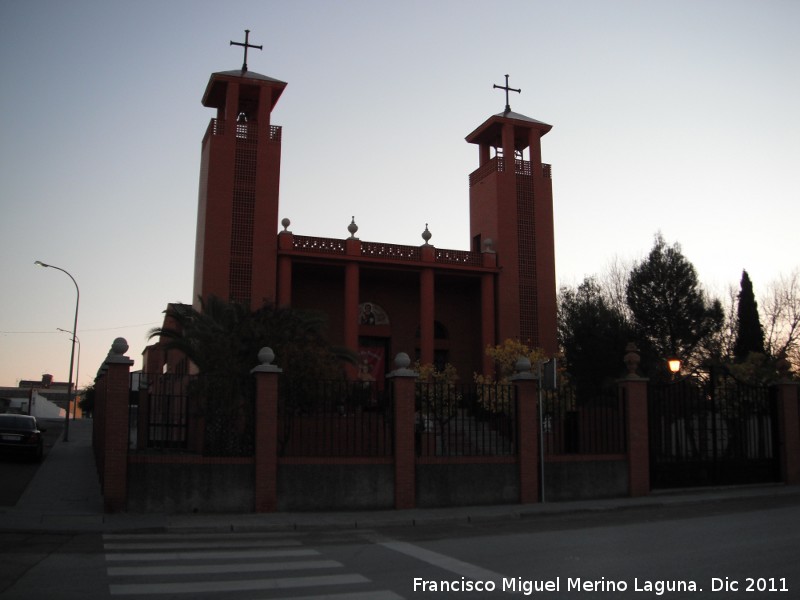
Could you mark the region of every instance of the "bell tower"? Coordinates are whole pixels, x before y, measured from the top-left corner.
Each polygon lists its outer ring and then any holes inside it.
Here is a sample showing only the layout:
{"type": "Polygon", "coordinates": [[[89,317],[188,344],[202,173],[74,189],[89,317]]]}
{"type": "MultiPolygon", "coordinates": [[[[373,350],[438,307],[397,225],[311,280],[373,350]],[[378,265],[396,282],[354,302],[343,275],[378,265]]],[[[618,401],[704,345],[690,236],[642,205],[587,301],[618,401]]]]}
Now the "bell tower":
{"type": "Polygon", "coordinates": [[[245,43],[230,42],[244,48],[244,61],[240,70],[212,73],[202,99],[203,106],[216,109],[216,116],[212,118],[202,142],[195,258],[193,303],[197,306],[199,297],[205,298],[211,295],[257,308],[268,302],[275,302],[276,290],[277,239],[281,138],[281,128],[271,124],[271,114],[287,83],[247,70],[247,50],[262,47],[249,44],[249,29],[246,33],[245,43]]]}
{"type": "Polygon", "coordinates": [[[505,86],[493,86],[506,91],[506,105],[504,111],[489,118],[465,138],[469,142],[479,146],[479,166],[470,176],[470,221],[473,251],[485,251],[490,243],[497,256],[497,263],[501,270],[497,280],[496,323],[498,341],[515,338],[531,347],[540,347],[552,357],[557,351],[556,324],[556,294],[552,186],[550,165],[541,163],[541,137],[550,131],[552,126],[512,111],[508,99],[509,92],[522,92],[509,86],[507,74],[505,86]]]}

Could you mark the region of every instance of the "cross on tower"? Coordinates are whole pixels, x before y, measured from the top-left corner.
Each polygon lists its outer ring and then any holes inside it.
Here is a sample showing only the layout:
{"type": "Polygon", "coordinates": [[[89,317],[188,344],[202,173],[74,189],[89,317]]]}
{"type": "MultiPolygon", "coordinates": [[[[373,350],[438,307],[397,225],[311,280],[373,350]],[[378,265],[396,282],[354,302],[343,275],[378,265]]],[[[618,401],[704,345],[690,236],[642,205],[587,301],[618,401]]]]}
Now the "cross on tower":
{"type": "Polygon", "coordinates": [[[493,88],[501,89],[505,90],[506,101],[505,112],[510,112],[509,95],[509,91],[513,91],[521,94],[521,89],[510,88],[508,84],[509,75],[507,73],[505,76],[505,86],[500,86],[496,84],[493,85],[493,88]]]}
{"type": "Polygon", "coordinates": [[[244,47],[244,59],[242,67],[242,73],[246,72],[248,70],[247,65],[247,56],[248,48],[255,48],[263,51],[263,46],[259,45],[253,45],[249,44],[249,36],[250,30],[245,30],[245,43],[240,43],[238,42],[230,41],[230,45],[235,45],[244,47]]]}

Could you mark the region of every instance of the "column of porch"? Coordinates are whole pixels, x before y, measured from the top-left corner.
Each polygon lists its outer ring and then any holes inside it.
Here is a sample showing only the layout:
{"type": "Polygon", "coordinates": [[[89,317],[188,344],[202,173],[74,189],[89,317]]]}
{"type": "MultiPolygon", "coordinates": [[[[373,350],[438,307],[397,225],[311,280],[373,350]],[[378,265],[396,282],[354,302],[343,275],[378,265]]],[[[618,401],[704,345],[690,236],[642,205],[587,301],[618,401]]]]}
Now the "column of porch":
{"type": "MultiPolygon", "coordinates": [[[[358,310],[360,294],[360,272],[358,262],[354,259],[349,259],[345,265],[344,308],[344,346],[356,352],[359,346],[358,333],[358,310]]],[[[348,257],[361,255],[361,242],[356,238],[348,238],[346,242],[346,253],[348,257]]],[[[348,364],[347,369],[348,377],[354,379],[357,375],[357,367],[348,364]]]]}
{"type": "Polygon", "coordinates": [[[496,342],[495,315],[495,276],[491,273],[487,273],[482,276],[481,281],[481,336],[482,370],[483,374],[489,376],[494,372],[495,365],[493,360],[485,351],[487,347],[494,346],[496,342]]]}
{"type": "Polygon", "coordinates": [[[435,282],[434,273],[432,268],[423,268],[420,274],[420,364],[433,364],[435,356],[434,350],[435,340],[434,328],[435,318],[435,282]]]}
{"type": "MultiPolygon", "coordinates": [[[[291,291],[292,281],[292,266],[291,257],[279,254],[278,263],[278,285],[276,302],[278,307],[290,307],[292,300],[292,295],[291,291]]],[[[293,233],[287,230],[279,232],[278,241],[279,252],[292,249],[293,241],[293,233]]],[[[284,226],[288,227],[288,219],[284,219],[284,226]]]]}

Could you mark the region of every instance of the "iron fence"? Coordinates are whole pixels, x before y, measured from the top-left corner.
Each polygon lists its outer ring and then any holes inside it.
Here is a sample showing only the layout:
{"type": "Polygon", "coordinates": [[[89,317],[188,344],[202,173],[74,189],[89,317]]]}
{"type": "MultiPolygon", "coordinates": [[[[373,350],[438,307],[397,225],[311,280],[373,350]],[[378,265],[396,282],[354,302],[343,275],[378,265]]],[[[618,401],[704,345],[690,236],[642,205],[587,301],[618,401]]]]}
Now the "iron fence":
{"type": "Polygon", "coordinates": [[[624,405],[619,398],[615,388],[596,394],[589,398],[579,398],[576,387],[569,385],[562,385],[556,390],[542,392],[542,443],[545,455],[578,454],[619,454],[627,452],[627,446],[624,405]]]}
{"type": "Polygon", "coordinates": [[[129,440],[129,448],[141,450],[156,449],[186,449],[188,436],[189,408],[186,389],[188,384],[187,377],[168,374],[160,374],[156,376],[142,375],[139,379],[135,416],[135,422],[131,413],[130,433],[133,439],[129,440]],[[143,435],[139,434],[139,428],[143,429],[143,435]]]}
{"type": "Polygon", "coordinates": [[[129,449],[140,451],[160,450],[165,451],[195,452],[207,456],[251,456],[254,449],[254,421],[253,417],[255,390],[254,382],[250,380],[238,382],[229,378],[201,375],[158,374],[145,375],[141,378],[130,429],[129,449]]]}
{"type": "Polygon", "coordinates": [[[648,390],[649,404],[649,431],[652,487],[663,487],[755,483],[779,480],[778,444],[776,398],[770,387],[747,385],[730,377],[711,374],[707,379],[691,378],[665,385],[651,385],[648,390]]]}
{"type": "Polygon", "coordinates": [[[394,453],[393,400],[389,392],[379,389],[375,382],[347,381],[312,381],[293,383],[282,379],[279,388],[278,421],[278,456],[295,457],[390,457],[394,453]]]}
{"type": "Polygon", "coordinates": [[[434,382],[417,382],[416,387],[417,420],[416,425],[416,442],[417,454],[421,456],[492,456],[515,455],[517,451],[517,404],[515,388],[509,385],[475,384],[460,385],[434,382]]]}

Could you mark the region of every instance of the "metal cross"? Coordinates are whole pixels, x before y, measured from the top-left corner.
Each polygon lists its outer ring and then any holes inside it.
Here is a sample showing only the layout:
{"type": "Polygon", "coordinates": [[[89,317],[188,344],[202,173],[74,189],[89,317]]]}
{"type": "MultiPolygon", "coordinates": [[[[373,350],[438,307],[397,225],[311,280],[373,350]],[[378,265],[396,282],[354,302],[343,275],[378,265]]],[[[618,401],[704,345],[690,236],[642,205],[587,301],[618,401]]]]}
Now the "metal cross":
{"type": "Polygon", "coordinates": [[[246,72],[248,70],[247,65],[247,56],[248,48],[255,48],[263,51],[263,46],[259,45],[253,45],[249,44],[249,36],[250,30],[245,30],[245,42],[241,43],[232,41],[230,41],[230,45],[235,45],[244,47],[244,61],[242,67],[242,72],[246,72]]]}
{"type": "Polygon", "coordinates": [[[513,91],[521,94],[521,89],[515,89],[509,87],[508,82],[509,75],[507,73],[505,76],[506,83],[505,81],[505,86],[500,86],[496,84],[493,85],[493,89],[496,88],[505,90],[506,100],[505,112],[510,112],[509,95],[509,91],[513,91]]]}

